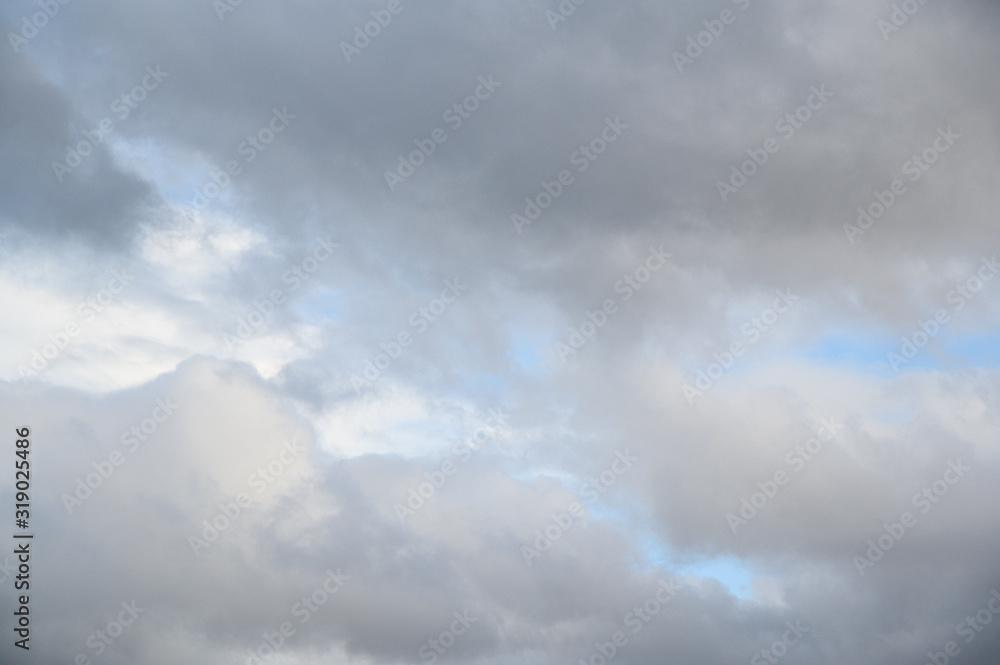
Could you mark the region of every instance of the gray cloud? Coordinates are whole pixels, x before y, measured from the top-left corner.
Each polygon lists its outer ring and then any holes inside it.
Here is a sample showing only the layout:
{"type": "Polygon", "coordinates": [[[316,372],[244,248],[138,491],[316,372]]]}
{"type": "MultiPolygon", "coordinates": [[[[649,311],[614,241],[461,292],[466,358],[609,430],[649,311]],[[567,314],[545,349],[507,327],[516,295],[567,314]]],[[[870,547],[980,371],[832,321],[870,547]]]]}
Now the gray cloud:
{"type": "MultiPolygon", "coordinates": [[[[920,664],[953,640],[965,665],[986,664],[998,648],[989,595],[999,585],[994,532],[997,302],[988,267],[996,251],[997,92],[988,84],[998,15],[994,3],[925,4],[891,32],[892,3],[518,3],[242,3],[219,15],[215,3],[179,0],[147,6],[105,0],[62,5],[30,39],[0,48],[0,297],[9,305],[0,345],[0,421],[33,430],[33,657],[3,641],[3,662],[161,662],[290,662],[767,662],[766,648],[792,663],[920,664]],[[949,318],[896,373],[887,360],[941,309],[949,318]],[[53,168],[104,121],[113,127],[71,171],[53,168]],[[132,602],[143,611],[109,644],[99,636],[132,602]],[[508,419],[483,442],[462,448],[498,407],[508,419]],[[802,448],[831,417],[843,427],[806,458],[802,448]],[[134,276],[124,291],[101,301],[112,269],[134,276]],[[640,460],[624,473],[606,476],[617,451],[640,460]],[[420,488],[431,495],[404,520],[398,512],[420,488]],[[892,546],[859,570],[861,558],[888,536],[892,546]],[[970,469],[955,482],[940,480],[956,460],[970,469]],[[959,626],[978,613],[992,619],[980,632],[959,626]],[[868,229],[844,230],[875,203],[868,229]],[[795,297],[776,317],[775,290],[795,297]],[[553,28],[546,12],[576,8],[553,28]],[[788,645],[788,624],[808,627],[788,645]],[[669,580],[670,601],[651,600],[669,580]]],[[[42,6],[18,1],[0,12],[5,37],[42,6]]],[[[12,506],[15,486],[7,478],[0,491],[12,506]]],[[[3,593],[7,627],[15,597],[3,593]]]]}

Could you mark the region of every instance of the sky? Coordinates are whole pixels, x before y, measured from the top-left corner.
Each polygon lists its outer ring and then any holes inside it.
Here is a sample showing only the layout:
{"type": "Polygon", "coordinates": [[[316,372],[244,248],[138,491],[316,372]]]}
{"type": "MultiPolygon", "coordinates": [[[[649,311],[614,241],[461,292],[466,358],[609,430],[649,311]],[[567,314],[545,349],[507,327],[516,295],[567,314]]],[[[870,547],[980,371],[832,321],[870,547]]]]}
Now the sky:
{"type": "Polygon", "coordinates": [[[534,2],[123,0],[6,0],[0,6],[0,408],[6,460],[0,483],[8,535],[0,552],[0,660],[4,663],[253,665],[556,664],[993,665],[1000,648],[999,482],[1000,122],[998,2],[541,0],[534,2]],[[16,441],[26,427],[30,444],[30,524],[14,526],[16,441]],[[17,533],[32,532],[29,588],[17,590],[17,533]],[[30,651],[17,646],[16,622],[24,593],[30,610],[30,651]]]}

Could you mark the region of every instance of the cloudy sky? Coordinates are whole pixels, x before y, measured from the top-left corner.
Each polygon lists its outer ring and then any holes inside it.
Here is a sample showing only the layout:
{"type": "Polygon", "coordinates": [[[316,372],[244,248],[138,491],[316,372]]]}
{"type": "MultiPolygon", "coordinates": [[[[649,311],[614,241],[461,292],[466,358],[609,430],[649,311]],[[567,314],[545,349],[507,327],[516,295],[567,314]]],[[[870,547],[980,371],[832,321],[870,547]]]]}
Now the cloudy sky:
{"type": "Polygon", "coordinates": [[[606,664],[994,665],[999,648],[1000,298],[998,4],[993,0],[946,2],[831,0],[595,1],[218,0],[5,0],[0,14],[0,415],[7,461],[0,482],[8,534],[13,535],[15,428],[31,429],[31,652],[16,647],[13,537],[0,553],[0,661],[7,663],[270,665],[446,663],[503,665],[606,664]]]}

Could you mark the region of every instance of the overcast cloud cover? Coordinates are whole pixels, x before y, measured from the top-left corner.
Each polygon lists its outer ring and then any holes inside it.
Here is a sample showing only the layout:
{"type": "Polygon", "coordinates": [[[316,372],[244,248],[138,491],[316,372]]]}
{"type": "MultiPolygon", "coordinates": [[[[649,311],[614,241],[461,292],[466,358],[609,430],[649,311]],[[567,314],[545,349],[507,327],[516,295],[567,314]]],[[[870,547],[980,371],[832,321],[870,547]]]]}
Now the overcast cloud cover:
{"type": "Polygon", "coordinates": [[[324,663],[627,664],[994,665],[1000,652],[998,295],[1000,116],[1000,3],[832,0],[433,2],[409,1],[7,0],[0,7],[0,418],[4,442],[3,519],[14,533],[14,428],[30,427],[32,482],[31,652],[14,647],[14,539],[0,553],[2,663],[310,665],[324,663]]]}

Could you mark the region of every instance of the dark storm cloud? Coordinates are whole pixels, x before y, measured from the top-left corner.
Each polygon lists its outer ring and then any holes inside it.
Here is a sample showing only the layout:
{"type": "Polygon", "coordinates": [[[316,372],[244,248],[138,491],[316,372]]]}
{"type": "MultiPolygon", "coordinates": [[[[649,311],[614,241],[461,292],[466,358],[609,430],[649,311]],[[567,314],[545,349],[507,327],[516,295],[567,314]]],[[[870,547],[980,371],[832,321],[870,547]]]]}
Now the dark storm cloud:
{"type": "Polygon", "coordinates": [[[116,168],[103,145],[98,145],[88,157],[81,160],[79,169],[73,177],[57,173],[51,164],[66,161],[68,153],[85,141],[90,146],[82,132],[93,130],[88,120],[78,115],[71,99],[43,76],[43,68],[23,54],[17,54],[5,47],[0,55],[3,84],[0,113],[3,158],[0,168],[2,214],[6,223],[30,229],[44,237],[66,234],[113,246],[122,244],[148,201],[149,191],[140,178],[116,168]]]}

